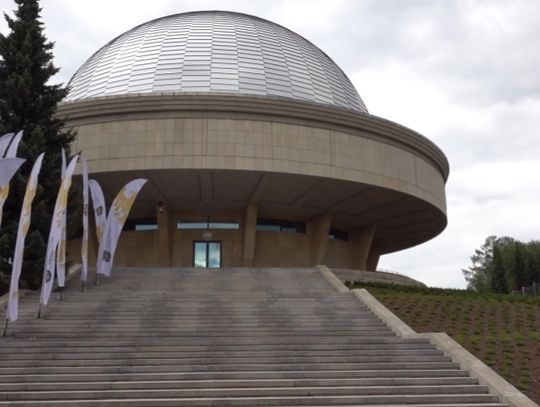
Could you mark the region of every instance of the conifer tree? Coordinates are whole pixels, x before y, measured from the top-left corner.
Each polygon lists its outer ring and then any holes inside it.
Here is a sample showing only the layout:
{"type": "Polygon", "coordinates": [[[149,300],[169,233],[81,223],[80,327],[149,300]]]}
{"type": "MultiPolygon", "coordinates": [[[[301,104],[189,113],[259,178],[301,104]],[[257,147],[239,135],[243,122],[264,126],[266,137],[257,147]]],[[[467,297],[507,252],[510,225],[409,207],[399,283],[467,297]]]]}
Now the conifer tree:
{"type": "Polygon", "coordinates": [[[526,274],[526,265],[523,250],[523,244],[516,241],[514,253],[514,258],[512,274],[513,282],[514,286],[513,289],[520,290],[524,285],[524,278],[526,274]]]}
{"type": "Polygon", "coordinates": [[[530,248],[527,257],[527,263],[525,273],[523,279],[523,283],[525,286],[529,286],[536,282],[536,278],[538,266],[536,255],[536,253],[530,248]]]}
{"type": "Polygon", "coordinates": [[[18,219],[28,176],[34,161],[41,152],[46,152],[39,180],[39,185],[32,211],[31,227],[26,240],[25,260],[21,277],[24,285],[36,288],[40,282],[52,212],[60,182],[60,152],[63,146],[69,153],[69,143],[73,140],[74,134],[63,129],[65,121],[55,116],[57,105],[66,95],[67,90],[60,85],[49,83],[52,76],[58,72],[58,68],[54,67],[52,50],[54,44],[46,39],[40,16],[39,0],[14,0],[17,7],[12,18],[4,13],[10,32],[5,36],[0,33],[0,134],[22,130],[24,134],[17,155],[27,160],[22,169],[11,183],[9,196],[4,209],[4,216],[0,233],[0,273],[6,276],[12,271],[9,262],[13,252],[18,219]]]}
{"type": "Polygon", "coordinates": [[[491,290],[496,293],[508,293],[508,287],[504,265],[502,256],[501,251],[498,245],[493,246],[493,266],[491,278],[491,290]]]}

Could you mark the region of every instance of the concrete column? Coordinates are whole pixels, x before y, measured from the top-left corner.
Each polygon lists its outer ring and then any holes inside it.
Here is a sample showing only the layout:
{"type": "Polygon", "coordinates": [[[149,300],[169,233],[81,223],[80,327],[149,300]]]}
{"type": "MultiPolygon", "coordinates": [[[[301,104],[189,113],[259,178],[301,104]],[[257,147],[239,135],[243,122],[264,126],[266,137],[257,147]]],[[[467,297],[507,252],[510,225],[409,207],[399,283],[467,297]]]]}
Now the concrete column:
{"type": "Polygon", "coordinates": [[[376,249],[372,247],[368,256],[366,265],[368,271],[376,271],[380,256],[376,249]]]}
{"type": "Polygon", "coordinates": [[[368,270],[368,258],[372,248],[373,239],[375,232],[375,225],[371,225],[358,228],[350,232],[350,243],[352,259],[352,264],[354,269],[363,270],[368,270]]]}
{"type": "Polygon", "coordinates": [[[174,229],[174,216],[172,211],[161,202],[156,208],[156,216],[158,228],[157,233],[157,250],[159,258],[158,260],[158,264],[163,267],[169,267],[172,263],[172,251],[173,243],[172,241],[174,229]]]}
{"type": "Polygon", "coordinates": [[[256,238],[256,225],[258,213],[258,207],[256,203],[250,202],[245,209],[242,225],[242,234],[243,238],[242,253],[242,267],[253,267],[254,263],[256,238]]]}
{"type": "Polygon", "coordinates": [[[310,240],[310,247],[311,265],[322,265],[325,258],[329,232],[332,220],[332,216],[329,212],[324,214],[312,220],[307,226],[307,230],[310,240]]]}

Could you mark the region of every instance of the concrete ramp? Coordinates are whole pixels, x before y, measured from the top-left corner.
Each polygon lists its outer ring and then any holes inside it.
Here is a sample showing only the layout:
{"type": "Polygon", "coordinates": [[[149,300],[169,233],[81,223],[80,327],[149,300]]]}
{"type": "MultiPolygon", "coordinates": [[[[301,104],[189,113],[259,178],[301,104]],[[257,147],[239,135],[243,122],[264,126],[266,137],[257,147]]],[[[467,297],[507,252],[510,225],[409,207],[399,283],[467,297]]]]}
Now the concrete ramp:
{"type": "Polygon", "coordinates": [[[423,338],[405,339],[398,337],[350,292],[339,293],[314,269],[143,269],[126,268],[114,270],[113,278],[80,293],[78,286],[68,287],[61,303],[56,292],[42,319],[37,320],[38,293],[22,298],[20,320],[10,326],[8,337],[0,339],[0,405],[27,406],[327,406],[465,406],[488,407],[503,406],[496,397],[423,338]]]}

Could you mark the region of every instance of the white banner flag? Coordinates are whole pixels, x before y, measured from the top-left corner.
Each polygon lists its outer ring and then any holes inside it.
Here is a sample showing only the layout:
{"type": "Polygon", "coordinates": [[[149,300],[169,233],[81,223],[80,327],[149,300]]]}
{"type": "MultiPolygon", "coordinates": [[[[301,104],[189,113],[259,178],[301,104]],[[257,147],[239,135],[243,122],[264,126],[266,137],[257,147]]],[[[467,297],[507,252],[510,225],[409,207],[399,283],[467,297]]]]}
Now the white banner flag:
{"type": "Polygon", "coordinates": [[[4,158],[6,152],[11,141],[11,140],[15,133],[8,133],[0,137],[0,158],[4,158]]]}
{"type": "Polygon", "coordinates": [[[81,249],[82,264],[81,275],[81,281],[85,283],[87,279],[88,263],[88,209],[89,205],[88,198],[88,171],[86,159],[82,156],[82,167],[83,189],[83,217],[82,221],[83,225],[83,233],[81,249]]]}
{"type": "Polygon", "coordinates": [[[41,168],[44,152],[38,156],[35,162],[30,175],[25,193],[19,222],[12,268],[7,313],[7,319],[10,321],[16,321],[18,317],[18,299],[19,279],[22,267],[25,239],[29,229],[31,217],[31,211],[32,203],[36,193],[37,188],[38,176],[41,168]]]}
{"type": "Polygon", "coordinates": [[[61,239],[62,225],[62,216],[65,216],[69,189],[71,185],[71,179],[77,163],[78,155],[73,157],[68,166],[64,178],[61,183],[54,210],[50,229],[44,268],[40,301],[40,304],[47,305],[50,294],[52,290],[54,279],[57,247],[61,239]]]}
{"type": "MultiPolygon", "coordinates": [[[[67,214],[67,210],[61,218],[62,225],[61,226],[61,235],[59,243],[57,247],[56,262],[56,266],[58,282],[59,287],[65,287],[65,277],[66,243],[66,232],[67,214]]],[[[61,150],[61,179],[63,180],[66,174],[66,167],[67,161],[65,151],[63,147],[61,150]]]]}
{"type": "Polygon", "coordinates": [[[9,183],[11,179],[15,173],[26,160],[19,158],[4,158],[0,160],[0,227],[1,223],[3,211],[3,207],[9,193],[9,183]]]}
{"type": "Polygon", "coordinates": [[[19,131],[13,138],[10,143],[5,154],[5,158],[15,158],[16,156],[17,150],[22,137],[23,133],[22,131],[19,131]]]}
{"type": "Polygon", "coordinates": [[[100,244],[102,235],[105,227],[106,221],[106,210],[104,196],[103,192],[99,184],[96,180],[91,179],[89,182],[89,186],[91,194],[94,213],[96,228],[96,232],[98,241],[98,245],[100,244]]]}
{"type": "Polygon", "coordinates": [[[110,277],[114,255],[121,232],[130,210],[139,192],[147,181],[146,179],[136,179],[125,185],[117,195],[110,208],[102,238],[99,246],[97,262],[97,273],[105,275],[110,277]]]}
{"type": "Polygon", "coordinates": [[[0,186],[9,185],[10,180],[16,172],[25,161],[24,159],[20,158],[4,158],[0,160],[0,186]]]}

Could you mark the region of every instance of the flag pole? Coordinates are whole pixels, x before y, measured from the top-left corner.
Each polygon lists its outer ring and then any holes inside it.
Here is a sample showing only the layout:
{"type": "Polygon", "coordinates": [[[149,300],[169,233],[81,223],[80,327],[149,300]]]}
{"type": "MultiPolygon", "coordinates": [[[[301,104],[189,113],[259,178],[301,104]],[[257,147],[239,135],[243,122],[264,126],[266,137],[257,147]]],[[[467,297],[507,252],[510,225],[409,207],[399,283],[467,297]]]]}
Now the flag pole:
{"type": "Polygon", "coordinates": [[[87,282],[83,281],[81,283],[81,292],[85,292],[86,288],[86,283],[87,282]]]}
{"type": "Polygon", "coordinates": [[[41,312],[42,306],[41,301],[38,308],[38,310],[37,319],[41,319],[41,312]]]}
{"type": "Polygon", "coordinates": [[[7,336],[7,332],[8,328],[9,320],[10,319],[6,318],[5,325],[3,332],[3,335],[1,336],[5,337],[7,336]]]}
{"type": "Polygon", "coordinates": [[[63,295],[64,287],[60,287],[59,290],[59,298],[62,303],[63,301],[63,295]]]}

